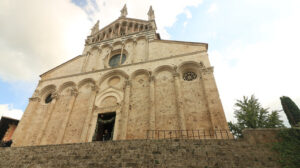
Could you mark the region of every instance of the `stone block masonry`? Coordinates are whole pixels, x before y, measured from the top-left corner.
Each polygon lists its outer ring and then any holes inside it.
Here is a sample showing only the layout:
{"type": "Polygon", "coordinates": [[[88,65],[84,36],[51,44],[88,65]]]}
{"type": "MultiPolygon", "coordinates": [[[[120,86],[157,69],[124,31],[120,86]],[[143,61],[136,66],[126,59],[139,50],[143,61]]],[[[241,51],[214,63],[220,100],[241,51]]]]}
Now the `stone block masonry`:
{"type": "Polygon", "coordinates": [[[90,168],[98,167],[105,168],[169,168],[259,168],[275,168],[280,167],[277,161],[277,155],[265,144],[250,144],[246,141],[228,140],[130,140],[118,141],[96,142],[73,144],[50,145],[42,146],[15,147],[9,148],[0,148],[0,167],[23,168],[90,168]]]}

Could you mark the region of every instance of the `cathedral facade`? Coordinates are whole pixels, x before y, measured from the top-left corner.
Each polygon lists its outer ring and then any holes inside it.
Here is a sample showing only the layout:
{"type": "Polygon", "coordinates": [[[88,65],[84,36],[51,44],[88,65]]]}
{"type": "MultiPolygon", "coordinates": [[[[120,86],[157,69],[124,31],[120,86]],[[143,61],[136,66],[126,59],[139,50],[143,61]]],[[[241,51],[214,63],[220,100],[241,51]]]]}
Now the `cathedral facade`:
{"type": "Polygon", "coordinates": [[[78,143],[107,140],[121,140],[144,139],[149,138],[149,133],[154,134],[159,130],[228,130],[228,127],[218,92],[213,72],[213,68],[210,64],[207,52],[209,44],[201,43],[162,40],[156,30],[157,29],[153,10],[151,6],[148,13],[148,20],[133,19],[127,17],[127,9],[125,5],[118,19],[99,30],[99,21],[95,24],[86,40],[84,50],[82,54],[42,74],[38,85],[13,136],[13,146],[27,146],[72,143],[78,143]]]}

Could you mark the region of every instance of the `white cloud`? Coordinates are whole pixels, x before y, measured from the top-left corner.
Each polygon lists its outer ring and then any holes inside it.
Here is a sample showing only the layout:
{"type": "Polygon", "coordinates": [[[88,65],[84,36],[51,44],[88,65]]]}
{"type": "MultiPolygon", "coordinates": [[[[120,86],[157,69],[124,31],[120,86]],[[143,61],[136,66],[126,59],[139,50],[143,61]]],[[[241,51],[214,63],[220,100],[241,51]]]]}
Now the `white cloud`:
{"type": "Polygon", "coordinates": [[[21,80],[34,81],[38,80],[38,75],[76,56],[81,54],[84,46],[84,40],[89,35],[91,26],[99,19],[101,28],[119,17],[121,8],[127,2],[129,17],[147,19],[147,13],[150,5],[152,5],[155,11],[157,26],[162,38],[171,38],[165,28],[173,25],[176,21],[176,16],[182,13],[186,14],[188,18],[192,17],[190,12],[186,8],[192,6],[198,6],[203,0],[192,0],[178,1],[166,0],[162,1],[156,0],[127,0],[123,1],[119,0],[112,0],[106,1],[100,0],[96,0],[97,6],[90,0],[84,10],[69,1],[53,0],[49,1],[43,0],[38,1],[32,0],[23,1],[11,0],[0,0],[0,53],[1,57],[0,66],[0,79],[11,81],[21,80]]]}
{"type": "Polygon", "coordinates": [[[0,120],[2,116],[8,117],[20,120],[22,116],[23,112],[23,111],[19,109],[15,109],[14,110],[13,105],[5,104],[0,104],[0,120]]]}
{"type": "Polygon", "coordinates": [[[184,29],[187,25],[188,23],[186,20],[183,25],[184,29]]]}
{"type": "MultiPolygon", "coordinates": [[[[233,120],[233,106],[236,99],[241,99],[243,95],[249,96],[254,93],[264,106],[279,110],[281,107],[279,97],[284,95],[292,98],[299,107],[300,105],[300,97],[299,92],[300,80],[299,76],[300,68],[299,64],[300,58],[299,42],[298,41],[300,37],[300,23],[294,21],[299,18],[300,13],[297,9],[289,15],[282,17],[271,23],[263,25],[260,29],[260,33],[265,37],[261,40],[254,43],[249,43],[241,41],[236,41],[224,51],[217,51],[217,50],[210,52],[210,59],[215,67],[215,74],[224,108],[227,116],[229,120],[233,120]]],[[[281,116],[284,116],[283,111],[281,116]]]]}
{"type": "Polygon", "coordinates": [[[192,15],[190,11],[186,9],[185,9],[184,13],[186,14],[187,19],[191,19],[192,17],[192,15]]]}
{"type": "Polygon", "coordinates": [[[25,80],[29,81],[38,79],[38,75],[81,53],[84,46],[84,40],[88,33],[91,25],[88,21],[85,13],[79,8],[69,2],[60,0],[42,1],[29,0],[25,1],[7,0],[0,0],[0,20],[1,24],[0,29],[0,53],[1,57],[0,66],[0,79],[11,81],[16,80],[25,80]]]}
{"type": "Polygon", "coordinates": [[[211,14],[217,12],[218,8],[218,5],[216,3],[212,3],[209,8],[208,7],[207,13],[211,14]]]}

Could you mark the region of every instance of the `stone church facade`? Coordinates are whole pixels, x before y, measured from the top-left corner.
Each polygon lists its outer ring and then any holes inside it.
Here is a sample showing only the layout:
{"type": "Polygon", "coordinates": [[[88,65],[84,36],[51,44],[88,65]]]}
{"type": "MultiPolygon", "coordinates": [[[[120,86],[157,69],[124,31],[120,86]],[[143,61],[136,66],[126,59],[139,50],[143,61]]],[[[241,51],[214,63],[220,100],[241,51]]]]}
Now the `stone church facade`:
{"type": "Polygon", "coordinates": [[[28,146],[54,144],[77,143],[106,140],[122,140],[145,139],[149,130],[228,130],[228,127],[218,92],[213,72],[213,68],[210,64],[207,52],[209,44],[201,43],[162,40],[156,30],[157,29],[153,10],[150,6],[147,20],[127,18],[127,9],[125,5],[118,19],[100,30],[99,29],[99,20],[92,29],[91,35],[87,37],[84,50],[82,54],[56,67],[41,75],[41,79],[35,91],[13,136],[13,146],[28,146]]]}

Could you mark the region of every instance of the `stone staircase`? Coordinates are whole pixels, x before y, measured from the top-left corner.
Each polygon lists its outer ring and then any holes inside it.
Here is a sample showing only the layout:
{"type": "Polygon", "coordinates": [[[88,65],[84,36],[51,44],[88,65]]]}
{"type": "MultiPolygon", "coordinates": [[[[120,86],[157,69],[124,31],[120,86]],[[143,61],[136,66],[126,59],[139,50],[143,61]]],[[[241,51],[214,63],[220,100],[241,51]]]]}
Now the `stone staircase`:
{"type": "Polygon", "coordinates": [[[107,168],[117,168],[122,167],[131,168],[136,167],[151,168],[155,167],[186,168],[258,168],[272,167],[273,168],[280,167],[277,162],[277,154],[272,151],[266,144],[260,144],[256,145],[250,144],[244,141],[230,140],[137,140],[129,141],[124,141],[92,142],[91,143],[71,144],[39,146],[23,147],[0,148],[0,168],[5,168],[9,167],[16,168],[45,168],[49,167],[58,168],[92,168],[96,167],[107,168]]]}

